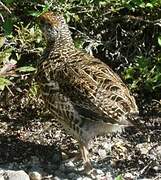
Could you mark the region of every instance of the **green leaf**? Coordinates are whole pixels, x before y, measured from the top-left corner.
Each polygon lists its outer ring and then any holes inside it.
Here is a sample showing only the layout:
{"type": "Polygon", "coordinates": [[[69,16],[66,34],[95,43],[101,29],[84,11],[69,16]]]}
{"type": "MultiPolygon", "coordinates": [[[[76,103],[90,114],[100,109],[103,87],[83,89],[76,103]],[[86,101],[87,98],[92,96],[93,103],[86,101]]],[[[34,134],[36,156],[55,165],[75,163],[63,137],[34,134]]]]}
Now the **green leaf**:
{"type": "Polygon", "coordinates": [[[5,41],[5,37],[0,37],[0,48],[4,45],[5,41]]]}
{"type": "Polygon", "coordinates": [[[161,45],[161,36],[158,37],[158,43],[160,47],[161,45]]]}
{"type": "Polygon", "coordinates": [[[6,20],[3,24],[4,32],[5,30],[5,35],[10,35],[12,31],[13,27],[13,20],[10,18],[6,19],[6,20]]]}
{"type": "Polygon", "coordinates": [[[134,77],[134,70],[135,72],[134,67],[129,67],[125,70],[124,77],[126,80],[129,79],[133,79],[134,77]]]}
{"type": "Polygon", "coordinates": [[[154,7],[152,3],[148,3],[147,2],[146,7],[151,8],[153,8],[154,7]]]}
{"type": "Polygon", "coordinates": [[[117,180],[123,180],[122,176],[120,175],[119,175],[114,179],[117,180]]]}
{"type": "Polygon", "coordinates": [[[14,0],[5,0],[6,5],[7,4],[11,4],[14,0]]]}
{"type": "Polygon", "coordinates": [[[64,4],[65,2],[65,0],[59,0],[60,3],[64,4]]]}
{"type": "Polygon", "coordinates": [[[48,11],[49,9],[52,5],[52,3],[48,3],[44,5],[43,9],[43,13],[48,11]]]}
{"type": "Polygon", "coordinates": [[[42,14],[41,13],[40,11],[29,11],[29,13],[31,16],[38,17],[42,14]]]}
{"type": "Polygon", "coordinates": [[[106,6],[107,2],[105,1],[100,1],[99,4],[99,6],[104,7],[106,6]]]}
{"type": "Polygon", "coordinates": [[[24,67],[17,68],[16,71],[23,72],[31,72],[36,70],[37,69],[31,66],[22,66],[24,67]]]}
{"type": "Polygon", "coordinates": [[[29,96],[34,97],[36,97],[38,93],[38,85],[36,84],[32,84],[31,88],[29,90],[29,96]]]}
{"type": "Polygon", "coordinates": [[[67,22],[69,22],[71,18],[71,13],[67,12],[66,11],[65,17],[67,22]]]}
{"type": "Polygon", "coordinates": [[[82,49],[83,49],[83,45],[82,47],[83,43],[83,39],[82,38],[78,38],[74,40],[74,43],[77,48],[82,49]]]}
{"type": "Polygon", "coordinates": [[[0,90],[2,90],[3,91],[5,87],[11,84],[12,84],[10,80],[9,82],[9,80],[2,77],[0,77],[0,90]]]}
{"type": "Polygon", "coordinates": [[[139,4],[139,7],[144,8],[145,8],[145,3],[143,2],[139,4]]]}
{"type": "Polygon", "coordinates": [[[44,8],[43,9],[42,11],[29,11],[29,13],[31,16],[38,17],[42,14],[48,11],[52,4],[50,3],[40,6],[44,8]]]}
{"type": "Polygon", "coordinates": [[[150,62],[150,60],[146,58],[142,57],[138,57],[137,60],[137,66],[140,72],[143,73],[147,73],[149,64],[150,62]]]}
{"type": "Polygon", "coordinates": [[[43,12],[37,11],[29,11],[29,15],[36,17],[39,17],[42,13],[43,12]]]}
{"type": "Polygon", "coordinates": [[[12,53],[13,48],[12,47],[5,49],[5,50],[0,52],[0,63],[7,61],[8,61],[12,53]]]}

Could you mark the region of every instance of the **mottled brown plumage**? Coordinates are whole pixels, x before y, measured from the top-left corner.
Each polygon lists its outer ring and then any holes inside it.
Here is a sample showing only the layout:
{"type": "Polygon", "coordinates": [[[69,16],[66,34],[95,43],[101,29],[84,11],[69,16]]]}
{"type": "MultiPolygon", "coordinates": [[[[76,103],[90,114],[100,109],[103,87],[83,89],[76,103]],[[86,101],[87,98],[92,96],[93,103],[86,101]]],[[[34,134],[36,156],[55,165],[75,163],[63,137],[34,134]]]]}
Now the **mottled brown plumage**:
{"type": "Polygon", "coordinates": [[[130,118],[132,114],[138,113],[138,109],[134,99],[130,94],[129,90],[117,74],[113,72],[111,68],[99,60],[90,55],[75,48],[69,29],[63,17],[52,12],[48,12],[40,16],[41,28],[47,42],[47,46],[45,51],[39,64],[36,79],[40,87],[43,98],[47,107],[56,118],[71,135],[79,141],[83,159],[85,163],[85,165],[90,166],[90,162],[88,158],[88,150],[87,146],[90,139],[97,135],[105,134],[111,132],[121,131],[122,127],[132,125],[130,118]]]}

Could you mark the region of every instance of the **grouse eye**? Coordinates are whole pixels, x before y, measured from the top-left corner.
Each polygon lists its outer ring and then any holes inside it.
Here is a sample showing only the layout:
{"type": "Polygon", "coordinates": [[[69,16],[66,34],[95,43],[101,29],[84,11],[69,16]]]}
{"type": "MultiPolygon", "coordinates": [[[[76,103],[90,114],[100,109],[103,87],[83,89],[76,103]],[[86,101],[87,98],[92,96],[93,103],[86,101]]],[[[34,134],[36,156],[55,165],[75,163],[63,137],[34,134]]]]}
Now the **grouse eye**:
{"type": "Polygon", "coordinates": [[[46,26],[50,27],[51,26],[49,22],[45,21],[44,19],[40,19],[40,21],[39,21],[41,26],[44,27],[42,26],[46,26]]]}
{"type": "Polygon", "coordinates": [[[40,24],[43,24],[44,22],[41,18],[40,20],[40,24]]]}

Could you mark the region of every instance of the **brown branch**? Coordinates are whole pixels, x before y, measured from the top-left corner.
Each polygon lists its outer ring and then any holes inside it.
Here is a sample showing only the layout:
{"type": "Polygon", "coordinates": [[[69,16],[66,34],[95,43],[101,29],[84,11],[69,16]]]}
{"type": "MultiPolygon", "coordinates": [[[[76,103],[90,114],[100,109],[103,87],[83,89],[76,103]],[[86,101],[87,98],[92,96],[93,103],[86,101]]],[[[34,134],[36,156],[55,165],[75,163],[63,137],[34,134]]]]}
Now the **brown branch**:
{"type": "Polygon", "coordinates": [[[0,1],[0,5],[10,14],[12,14],[12,13],[6,5],[1,2],[3,1],[0,1]]]}

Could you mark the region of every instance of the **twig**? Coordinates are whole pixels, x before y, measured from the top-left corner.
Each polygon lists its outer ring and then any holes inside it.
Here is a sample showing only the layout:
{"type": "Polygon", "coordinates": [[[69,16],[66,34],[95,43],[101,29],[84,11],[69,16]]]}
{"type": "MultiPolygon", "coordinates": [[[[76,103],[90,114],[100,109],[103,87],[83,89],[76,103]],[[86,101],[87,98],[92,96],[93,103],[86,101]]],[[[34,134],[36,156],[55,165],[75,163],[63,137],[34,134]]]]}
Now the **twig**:
{"type": "Polygon", "coordinates": [[[140,175],[143,175],[151,166],[153,162],[152,160],[140,171],[140,175]]]}
{"type": "Polygon", "coordinates": [[[129,15],[125,15],[123,16],[119,16],[115,17],[117,16],[107,18],[107,20],[108,22],[113,23],[119,22],[125,20],[123,21],[129,22],[127,21],[139,22],[143,22],[141,23],[156,25],[161,26],[161,19],[152,20],[146,19],[142,18],[144,17],[129,15]]]}
{"type": "Polygon", "coordinates": [[[1,2],[3,1],[0,1],[0,5],[10,14],[12,14],[12,13],[6,5],[1,2]]]}
{"type": "Polygon", "coordinates": [[[94,38],[91,38],[87,35],[81,31],[77,29],[74,27],[70,26],[69,28],[76,31],[77,32],[81,35],[89,40],[91,40],[98,43],[102,44],[102,41],[98,40],[94,38]]]}
{"type": "Polygon", "coordinates": [[[3,23],[4,21],[4,19],[1,13],[0,12],[0,17],[2,21],[3,23]]]}
{"type": "Polygon", "coordinates": [[[10,88],[6,85],[6,87],[13,97],[14,97],[14,95],[10,88]]]}
{"type": "Polygon", "coordinates": [[[159,175],[152,180],[159,180],[161,177],[161,175],[159,175]]]}

